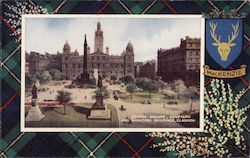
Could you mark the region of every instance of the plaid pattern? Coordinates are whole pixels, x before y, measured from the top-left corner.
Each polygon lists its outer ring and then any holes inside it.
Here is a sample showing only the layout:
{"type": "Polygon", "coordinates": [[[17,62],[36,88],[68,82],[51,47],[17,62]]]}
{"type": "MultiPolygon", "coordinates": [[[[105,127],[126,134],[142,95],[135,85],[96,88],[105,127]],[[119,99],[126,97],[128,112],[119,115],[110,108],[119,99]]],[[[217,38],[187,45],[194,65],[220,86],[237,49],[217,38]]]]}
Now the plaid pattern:
{"type": "MultiPolygon", "coordinates": [[[[103,157],[169,157],[171,153],[163,153],[151,148],[152,143],[157,143],[160,138],[152,138],[144,136],[148,133],[56,133],[21,133],[20,130],[20,60],[21,47],[19,42],[15,42],[18,36],[9,36],[15,31],[11,25],[7,22],[8,18],[3,14],[1,17],[1,37],[2,41],[1,46],[2,47],[0,55],[1,67],[0,71],[1,89],[1,129],[0,152],[1,157],[86,157],[90,156],[103,157]]],[[[202,1],[198,2],[175,2],[151,0],[149,1],[123,1],[119,0],[115,1],[107,1],[59,0],[27,0],[26,2],[34,6],[38,5],[55,14],[63,14],[67,13],[74,14],[78,13],[89,14],[199,14],[202,12],[210,12],[212,8],[217,10],[232,9],[237,9],[238,12],[244,12],[249,13],[250,7],[249,2],[238,1],[232,2],[226,2],[222,1],[216,2],[209,1],[205,2],[202,1]]],[[[248,14],[246,19],[244,19],[244,40],[243,51],[238,60],[232,64],[232,68],[236,68],[243,64],[250,66],[250,14],[248,14]]],[[[232,86],[236,92],[249,86],[250,78],[250,74],[248,70],[248,75],[239,79],[227,80],[232,86]]],[[[241,106],[243,107],[250,103],[250,93],[248,90],[241,102],[241,106]]],[[[2,1],[2,12],[9,12],[8,8],[3,4],[10,4],[15,5],[16,1],[2,1]]],[[[217,66],[210,57],[206,55],[206,64],[217,66]]],[[[250,143],[250,137],[249,132],[245,132],[247,140],[250,143]]],[[[248,117],[247,123],[247,127],[250,127],[250,122],[248,117]]],[[[210,82],[210,78],[206,78],[206,82],[210,82]]]]}

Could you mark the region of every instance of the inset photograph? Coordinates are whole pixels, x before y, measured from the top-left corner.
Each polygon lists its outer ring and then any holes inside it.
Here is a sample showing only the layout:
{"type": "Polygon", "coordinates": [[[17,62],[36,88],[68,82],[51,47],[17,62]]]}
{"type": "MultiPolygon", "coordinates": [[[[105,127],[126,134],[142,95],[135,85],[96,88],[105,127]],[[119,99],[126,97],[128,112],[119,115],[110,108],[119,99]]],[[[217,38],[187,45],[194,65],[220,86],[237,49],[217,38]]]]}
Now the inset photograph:
{"type": "Polygon", "coordinates": [[[24,15],[22,19],[22,74],[21,125],[22,131],[46,132],[75,131],[98,131],[102,132],[109,131],[140,132],[155,131],[203,131],[203,76],[201,71],[204,64],[203,21],[202,16],[188,15],[175,16],[161,15],[153,16],[99,15],[24,15]]]}

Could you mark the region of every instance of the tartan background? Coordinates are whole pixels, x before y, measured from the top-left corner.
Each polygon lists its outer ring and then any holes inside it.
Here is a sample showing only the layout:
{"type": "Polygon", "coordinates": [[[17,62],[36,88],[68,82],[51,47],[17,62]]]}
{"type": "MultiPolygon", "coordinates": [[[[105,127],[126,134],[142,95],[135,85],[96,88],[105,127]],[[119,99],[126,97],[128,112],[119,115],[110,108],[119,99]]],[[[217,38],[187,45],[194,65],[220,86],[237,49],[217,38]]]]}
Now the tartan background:
{"type": "MultiPolygon", "coordinates": [[[[154,143],[159,141],[159,138],[154,138],[146,137],[146,133],[72,133],[20,133],[20,64],[20,56],[21,50],[20,43],[15,41],[19,35],[15,36],[9,36],[15,29],[7,22],[8,18],[3,13],[1,16],[1,51],[0,55],[1,67],[0,73],[1,89],[1,122],[0,157],[85,157],[89,156],[104,157],[172,157],[171,153],[163,153],[150,147],[154,143]]],[[[212,8],[218,10],[233,9],[237,9],[238,12],[244,12],[248,13],[247,17],[244,21],[244,39],[243,50],[240,56],[232,65],[233,69],[238,68],[239,65],[246,64],[250,67],[250,13],[250,6],[247,1],[221,2],[223,1],[215,2],[211,1],[203,2],[182,2],[158,1],[154,0],[146,1],[105,1],[57,0],[27,0],[27,2],[33,5],[39,5],[45,7],[50,12],[58,14],[63,14],[67,13],[74,14],[199,14],[203,12],[210,12],[212,8]]],[[[238,79],[233,79],[225,80],[232,86],[234,91],[237,92],[243,88],[249,88],[250,74],[248,70],[248,75],[238,79]]],[[[250,91],[248,91],[240,102],[240,106],[243,107],[250,103],[250,91]]],[[[1,13],[10,11],[4,4],[9,4],[16,5],[15,1],[2,1],[1,4],[1,13]]],[[[218,67],[206,53],[206,64],[213,65],[214,68],[218,67]]],[[[250,137],[249,132],[245,131],[246,140],[250,143],[250,137]]],[[[247,123],[247,127],[250,127],[250,122],[248,117],[247,123]]],[[[208,84],[211,78],[206,78],[208,84]]],[[[243,156],[236,152],[234,155],[243,156]]],[[[20,0],[17,2],[25,2],[20,0]]]]}

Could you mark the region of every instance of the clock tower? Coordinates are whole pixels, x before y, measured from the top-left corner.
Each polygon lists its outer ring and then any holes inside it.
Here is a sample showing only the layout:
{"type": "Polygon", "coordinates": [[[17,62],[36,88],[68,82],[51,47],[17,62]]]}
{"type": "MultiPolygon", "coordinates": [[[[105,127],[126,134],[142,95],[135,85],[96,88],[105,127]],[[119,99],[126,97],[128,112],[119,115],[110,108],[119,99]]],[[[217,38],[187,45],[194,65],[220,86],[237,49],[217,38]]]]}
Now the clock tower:
{"type": "Polygon", "coordinates": [[[100,22],[98,22],[97,25],[97,30],[95,31],[94,46],[94,52],[103,52],[103,31],[102,31],[100,22]]]}

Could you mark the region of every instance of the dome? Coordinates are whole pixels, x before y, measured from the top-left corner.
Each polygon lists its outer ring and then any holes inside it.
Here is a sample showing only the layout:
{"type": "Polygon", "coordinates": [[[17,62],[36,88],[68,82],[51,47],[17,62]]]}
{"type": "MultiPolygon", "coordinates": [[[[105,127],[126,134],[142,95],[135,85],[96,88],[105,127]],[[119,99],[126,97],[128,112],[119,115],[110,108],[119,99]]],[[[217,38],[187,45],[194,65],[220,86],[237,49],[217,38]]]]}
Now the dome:
{"type": "Polygon", "coordinates": [[[128,42],[126,49],[128,51],[133,51],[133,46],[131,42],[129,40],[129,44],[128,42]]]}
{"type": "Polygon", "coordinates": [[[65,45],[64,43],[63,51],[66,52],[70,52],[71,48],[67,40],[66,41],[65,45]]]}

